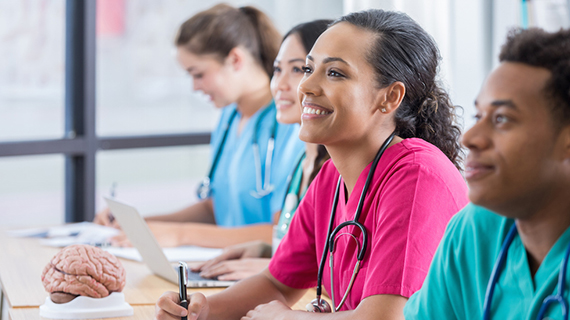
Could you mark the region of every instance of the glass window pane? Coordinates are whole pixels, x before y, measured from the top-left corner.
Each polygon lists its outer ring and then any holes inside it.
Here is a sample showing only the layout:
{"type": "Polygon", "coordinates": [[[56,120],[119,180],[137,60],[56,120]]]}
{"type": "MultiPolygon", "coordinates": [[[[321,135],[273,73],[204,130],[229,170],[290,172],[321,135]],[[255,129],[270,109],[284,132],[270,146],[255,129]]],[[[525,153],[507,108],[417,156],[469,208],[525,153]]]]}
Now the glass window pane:
{"type": "Polygon", "coordinates": [[[212,3],[200,1],[156,1],[120,0],[97,0],[97,132],[101,136],[211,131],[219,115],[213,107],[197,94],[192,92],[192,83],[190,78],[178,65],[175,54],[174,38],[179,25],[193,13],[208,7],[212,3]]]}
{"type": "MultiPolygon", "coordinates": [[[[155,0],[97,0],[97,133],[102,136],[211,131],[218,118],[218,114],[213,107],[197,94],[192,92],[192,80],[180,67],[176,61],[174,39],[179,25],[194,14],[213,6],[218,1],[186,0],[171,0],[167,1],[155,0]]],[[[225,2],[235,6],[253,5],[261,9],[271,17],[281,32],[285,32],[295,24],[319,18],[336,18],[342,14],[343,0],[322,0],[309,2],[302,0],[256,0],[245,2],[241,0],[230,0],[225,2]]]]}
{"type": "Polygon", "coordinates": [[[105,207],[103,196],[108,196],[114,183],[116,184],[115,191],[116,198],[136,206],[143,215],[169,213],[182,208],[196,201],[196,187],[206,174],[209,167],[210,150],[208,144],[199,146],[177,147],[108,151],[100,152],[97,156],[97,212],[105,207]]]}
{"type": "Polygon", "coordinates": [[[0,140],[27,140],[61,138],[64,133],[64,74],[65,0],[23,0],[21,1],[0,1],[0,61],[0,140]]]}
{"type": "Polygon", "coordinates": [[[51,225],[63,223],[65,219],[64,206],[64,157],[60,155],[49,155],[45,156],[29,156],[0,158],[0,227],[26,227],[32,225],[51,225]]]}

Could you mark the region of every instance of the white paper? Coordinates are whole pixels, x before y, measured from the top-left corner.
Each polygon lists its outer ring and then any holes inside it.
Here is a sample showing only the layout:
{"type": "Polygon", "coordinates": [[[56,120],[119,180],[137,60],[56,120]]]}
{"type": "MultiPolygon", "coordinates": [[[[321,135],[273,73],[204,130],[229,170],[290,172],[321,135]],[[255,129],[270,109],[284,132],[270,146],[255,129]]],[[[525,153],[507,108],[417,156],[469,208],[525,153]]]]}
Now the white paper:
{"type": "Polygon", "coordinates": [[[89,222],[81,222],[46,228],[32,228],[8,231],[10,235],[16,237],[36,237],[41,238],[40,243],[47,246],[62,247],[75,244],[81,244],[100,245],[106,243],[109,238],[118,234],[119,230],[109,227],[99,225],[89,222]]]}
{"type": "MultiPolygon", "coordinates": [[[[195,246],[180,246],[182,247],[167,248],[163,248],[163,252],[164,252],[168,261],[173,262],[181,261],[196,262],[207,261],[221,254],[224,249],[211,248],[207,248],[195,246]]],[[[104,247],[103,249],[116,256],[119,257],[131,260],[142,261],[142,258],[136,248],[130,247],[126,248],[120,247],[104,247]]]]}

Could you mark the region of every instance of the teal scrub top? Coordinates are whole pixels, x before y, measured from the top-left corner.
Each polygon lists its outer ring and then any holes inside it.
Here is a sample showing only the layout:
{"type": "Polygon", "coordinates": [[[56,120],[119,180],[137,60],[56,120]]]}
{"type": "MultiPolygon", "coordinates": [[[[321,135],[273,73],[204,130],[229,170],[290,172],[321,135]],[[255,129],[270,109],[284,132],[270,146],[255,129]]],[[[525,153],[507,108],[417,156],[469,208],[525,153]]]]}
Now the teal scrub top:
{"type": "Polygon", "coordinates": [[[235,104],[228,106],[224,108],[217,128],[212,132],[211,149],[214,154],[219,149],[225,127],[229,124],[229,130],[211,181],[212,191],[211,195],[213,202],[215,219],[218,226],[234,227],[258,223],[272,223],[273,214],[281,209],[286,190],[287,178],[296,165],[295,160],[305,147],[304,143],[298,137],[299,125],[276,124],[275,146],[271,168],[270,184],[275,188],[270,194],[259,199],[251,195],[251,191],[256,191],[256,173],[254,161],[253,136],[257,134],[261,164],[261,170],[262,182],[265,178],[265,166],[268,143],[275,120],[276,114],[275,103],[271,102],[268,106],[257,111],[248,121],[238,136],[237,129],[242,115],[238,112],[234,119],[230,122],[231,115],[236,108],[235,104]],[[268,112],[264,112],[266,108],[270,108],[268,112]]]}
{"type": "Polygon", "coordinates": [[[275,227],[274,235],[272,241],[272,251],[274,254],[281,241],[287,232],[294,214],[300,202],[304,196],[307,190],[307,187],[300,191],[303,175],[303,168],[302,163],[306,156],[305,151],[299,155],[299,159],[296,161],[297,165],[292,174],[286,196],[285,200],[282,207],[280,217],[276,226],[275,227]]]}
{"type": "MultiPolygon", "coordinates": [[[[422,288],[410,298],[404,309],[405,319],[482,319],[484,299],[489,279],[503,241],[514,221],[498,215],[479,206],[469,204],[452,219],[447,227],[444,237],[437,250],[422,288]]],[[[491,308],[491,319],[530,319],[535,320],[545,297],[554,293],[557,289],[558,275],[570,237],[570,227],[560,237],[544,259],[533,279],[530,270],[525,249],[519,235],[515,237],[508,251],[505,265],[496,286],[491,308]]],[[[553,319],[561,319],[560,304],[553,304],[545,315],[553,319]]],[[[570,278],[567,274],[566,289],[563,295],[568,302],[570,286],[570,278]]]]}

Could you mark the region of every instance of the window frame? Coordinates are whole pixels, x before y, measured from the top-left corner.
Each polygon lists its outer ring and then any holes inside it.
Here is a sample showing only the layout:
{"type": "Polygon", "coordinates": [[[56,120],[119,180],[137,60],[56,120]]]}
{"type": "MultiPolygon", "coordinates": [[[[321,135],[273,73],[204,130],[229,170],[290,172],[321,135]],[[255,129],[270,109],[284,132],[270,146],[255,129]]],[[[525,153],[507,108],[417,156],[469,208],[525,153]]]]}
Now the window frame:
{"type": "Polygon", "coordinates": [[[96,133],[96,10],[97,0],[66,0],[65,17],[65,135],[62,139],[0,142],[0,157],[57,154],[63,154],[65,158],[65,222],[92,221],[95,215],[96,157],[97,152],[107,150],[117,150],[137,148],[146,148],[199,145],[208,144],[210,140],[210,132],[178,134],[144,135],[113,137],[98,137],[96,133]]]}

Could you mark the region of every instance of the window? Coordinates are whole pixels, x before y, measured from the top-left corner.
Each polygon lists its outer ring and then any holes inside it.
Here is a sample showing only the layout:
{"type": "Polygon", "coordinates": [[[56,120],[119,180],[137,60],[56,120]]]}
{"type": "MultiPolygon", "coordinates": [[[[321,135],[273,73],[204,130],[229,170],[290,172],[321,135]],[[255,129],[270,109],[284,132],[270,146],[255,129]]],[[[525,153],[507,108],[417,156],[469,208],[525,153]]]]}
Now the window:
{"type": "Polygon", "coordinates": [[[64,206],[64,157],[60,155],[46,155],[42,156],[31,156],[0,158],[0,219],[3,227],[20,227],[34,225],[47,225],[60,224],[64,222],[63,210],[64,206]],[[33,197],[34,201],[30,201],[33,197]]]}
{"type": "Polygon", "coordinates": [[[65,4],[64,0],[48,1],[31,1],[0,1],[0,71],[0,129],[0,140],[7,141],[62,138],[64,132],[64,68],[65,4]]]}
{"type": "MultiPolygon", "coordinates": [[[[207,173],[209,161],[209,133],[217,121],[219,112],[191,91],[191,78],[177,66],[173,41],[179,24],[196,12],[209,8],[217,2],[192,0],[95,0],[22,0],[0,2],[0,101],[0,218],[3,225],[17,225],[32,217],[39,224],[92,220],[96,207],[102,208],[102,197],[116,181],[118,196],[129,203],[140,203],[142,214],[172,211],[194,200],[196,183],[207,173]],[[16,215],[26,220],[13,220],[16,215]]],[[[280,30],[284,32],[297,23],[319,18],[334,18],[342,15],[343,1],[318,0],[311,2],[296,0],[251,1],[229,0],[229,5],[255,5],[272,17],[280,30]]]]}
{"type": "Polygon", "coordinates": [[[116,197],[137,207],[142,215],[157,214],[173,212],[182,208],[197,200],[196,193],[196,187],[206,174],[209,167],[210,149],[208,145],[199,146],[121,150],[100,152],[97,156],[97,208],[102,209],[105,205],[102,196],[108,196],[113,186],[116,197]]]}

